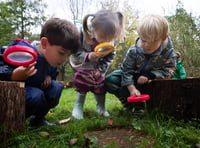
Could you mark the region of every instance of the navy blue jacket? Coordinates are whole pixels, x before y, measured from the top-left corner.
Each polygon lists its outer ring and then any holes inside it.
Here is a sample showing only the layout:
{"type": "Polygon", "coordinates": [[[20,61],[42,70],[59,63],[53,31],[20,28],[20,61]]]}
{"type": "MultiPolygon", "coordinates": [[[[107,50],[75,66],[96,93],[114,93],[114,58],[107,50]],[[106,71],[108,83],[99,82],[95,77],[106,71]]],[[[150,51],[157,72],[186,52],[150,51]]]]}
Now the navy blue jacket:
{"type": "Polygon", "coordinates": [[[11,80],[11,76],[12,72],[16,67],[17,66],[10,65],[3,60],[3,53],[5,49],[5,47],[2,47],[0,50],[0,80],[4,81],[8,81],[11,80]]]}

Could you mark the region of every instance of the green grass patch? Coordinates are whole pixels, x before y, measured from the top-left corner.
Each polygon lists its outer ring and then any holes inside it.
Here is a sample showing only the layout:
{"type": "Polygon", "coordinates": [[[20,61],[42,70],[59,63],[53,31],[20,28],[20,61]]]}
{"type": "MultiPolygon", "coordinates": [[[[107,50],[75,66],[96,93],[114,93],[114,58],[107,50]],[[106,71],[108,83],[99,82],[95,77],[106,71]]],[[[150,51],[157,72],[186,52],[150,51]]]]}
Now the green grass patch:
{"type": "MultiPolygon", "coordinates": [[[[79,148],[85,146],[85,142],[84,133],[90,131],[108,129],[116,127],[125,128],[130,128],[145,132],[149,136],[155,139],[153,147],[158,148],[169,148],[173,147],[182,148],[187,148],[194,147],[195,145],[200,143],[200,131],[199,120],[184,123],[184,121],[176,121],[171,117],[167,117],[162,115],[157,112],[147,113],[141,117],[134,116],[129,112],[123,110],[121,104],[116,97],[111,94],[106,94],[106,105],[107,109],[111,115],[110,118],[112,118],[113,124],[111,125],[107,123],[109,119],[97,115],[96,110],[96,102],[94,97],[92,93],[88,93],[87,96],[84,107],[84,119],[80,120],[76,120],[72,119],[67,123],[56,127],[42,127],[35,129],[30,130],[28,126],[26,127],[24,131],[20,133],[16,133],[7,143],[0,144],[0,147],[17,148],[61,148],[68,147],[79,148]],[[74,138],[78,140],[72,145],[70,145],[70,140],[74,138]]],[[[63,91],[59,105],[48,113],[47,118],[50,122],[58,122],[63,119],[71,117],[71,112],[73,108],[75,102],[76,96],[76,91],[72,88],[68,88],[63,91]]],[[[147,140],[143,140],[140,147],[145,147],[147,140]]],[[[104,147],[117,147],[114,143],[109,146],[104,147]]],[[[92,147],[95,147],[95,142],[93,142],[92,147]]],[[[91,140],[95,141],[95,137],[91,140]]]]}

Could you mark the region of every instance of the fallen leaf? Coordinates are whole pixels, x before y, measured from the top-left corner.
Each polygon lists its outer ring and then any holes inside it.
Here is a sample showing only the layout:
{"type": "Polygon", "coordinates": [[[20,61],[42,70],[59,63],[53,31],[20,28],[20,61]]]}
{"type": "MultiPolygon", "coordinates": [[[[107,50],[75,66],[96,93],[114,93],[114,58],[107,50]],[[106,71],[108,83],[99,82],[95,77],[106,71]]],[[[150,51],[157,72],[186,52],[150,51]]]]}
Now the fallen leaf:
{"type": "Polygon", "coordinates": [[[110,117],[107,121],[108,126],[109,125],[113,125],[113,119],[111,118],[110,117]]]}
{"type": "Polygon", "coordinates": [[[49,111],[48,113],[49,115],[53,114],[53,112],[49,111]]]}
{"type": "Polygon", "coordinates": [[[59,124],[63,124],[68,122],[72,119],[70,117],[66,119],[64,119],[59,121],[59,124]]]}
{"type": "Polygon", "coordinates": [[[47,137],[52,138],[56,138],[56,136],[54,135],[50,135],[47,137]]]}
{"type": "Polygon", "coordinates": [[[49,133],[45,131],[41,131],[40,133],[39,131],[39,135],[43,137],[48,137],[50,134],[49,133]]]}
{"type": "Polygon", "coordinates": [[[77,144],[78,138],[73,138],[71,139],[70,140],[70,145],[74,145],[76,142],[77,144]]]}

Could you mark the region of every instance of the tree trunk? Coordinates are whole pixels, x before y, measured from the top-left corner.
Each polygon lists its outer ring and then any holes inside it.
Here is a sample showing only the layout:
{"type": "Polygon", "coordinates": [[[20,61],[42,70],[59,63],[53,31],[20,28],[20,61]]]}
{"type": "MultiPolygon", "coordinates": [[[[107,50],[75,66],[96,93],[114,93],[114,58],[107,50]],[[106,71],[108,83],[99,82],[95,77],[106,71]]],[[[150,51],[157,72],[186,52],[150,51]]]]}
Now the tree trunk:
{"type": "Polygon", "coordinates": [[[147,91],[150,96],[151,97],[149,101],[147,101],[147,108],[150,110],[154,110],[152,109],[158,108],[158,112],[159,111],[166,114],[171,115],[178,119],[184,119],[186,120],[194,118],[200,118],[200,96],[199,92],[200,88],[200,78],[185,78],[187,79],[167,80],[155,80],[151,82],[151,83],[147,85],[147,91]]]}
{"type": "Polygon", "coordinates": [[[12,136],[13,132],[17,132],[22,130],[25,124],[25,92],[24,83],[22,82],[16,82],[0,81],[0,125],[0,143],[3,142],[4,142],[12,136]]]}

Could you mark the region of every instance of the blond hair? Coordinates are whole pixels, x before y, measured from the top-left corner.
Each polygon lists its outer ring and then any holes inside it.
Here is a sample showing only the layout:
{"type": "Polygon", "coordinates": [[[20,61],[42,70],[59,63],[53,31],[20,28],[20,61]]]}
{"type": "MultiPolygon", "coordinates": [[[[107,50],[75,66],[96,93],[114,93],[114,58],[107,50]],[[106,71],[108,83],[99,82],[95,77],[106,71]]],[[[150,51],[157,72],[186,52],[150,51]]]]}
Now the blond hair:
{"type": "Polygon", "coordinates": [[[169,24],[166,18],[159,15],[147,15],[140,21],[137,28],[137,32],[139,36],[140,37],[145,40],[151,42],[157,41],[158,40],[163,39],[168,35],[169,31],[169,24]]]}

